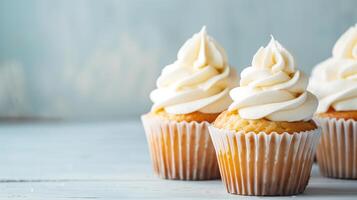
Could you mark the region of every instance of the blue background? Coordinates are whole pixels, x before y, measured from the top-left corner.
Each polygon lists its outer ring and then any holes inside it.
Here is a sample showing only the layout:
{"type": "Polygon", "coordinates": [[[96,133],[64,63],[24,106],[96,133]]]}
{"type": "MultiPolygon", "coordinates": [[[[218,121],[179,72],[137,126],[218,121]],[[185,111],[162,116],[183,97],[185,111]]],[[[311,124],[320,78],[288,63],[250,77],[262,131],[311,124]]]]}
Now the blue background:
{"type": "Polygon", "coordinates": [[[330,56],[333,45],[338,37],[349,27],[357,22],[357,1],[351,0],[338,1],[330,0],[277,0],[265,1],[259,0],[241,1],[185,1],[175,0],[171,1],[157,0],[146,1],[130,0],[114,1],[74,0],[51,1],[43,0],[0,0],[0,116],[29,116],[77,119],[90,118],[98,119],[109,118],[128,118],[137,117],[150,109],[151,103],[148,97],[151,90],[155,88],[155,81],[163,67],[175,60],[177,52],[181,45],[204,25],[207,25],[208,33],[221,43],[228,53],[229,62],[240,71],[250,64],[253,55],[259,47],[268,43],[271,33],[294,55],[299,67],[309,74],[314,65],[330,56]]]}

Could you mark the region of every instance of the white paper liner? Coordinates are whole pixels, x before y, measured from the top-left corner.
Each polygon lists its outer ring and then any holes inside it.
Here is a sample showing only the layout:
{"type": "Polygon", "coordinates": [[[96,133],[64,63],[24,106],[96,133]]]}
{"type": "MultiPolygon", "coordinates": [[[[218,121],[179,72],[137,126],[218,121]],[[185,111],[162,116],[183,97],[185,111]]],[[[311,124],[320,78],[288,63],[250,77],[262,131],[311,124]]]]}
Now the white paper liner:
{"type": "Polygon", "coordinates": [[[346,120],[342,119],[328,118],[323,118],[317,117],[313,119],[322,129],[322,134],[320,142],[317,149],[317,159],[320,169],[321,174],[328,177],[350,179],[357,179],[357,122],[352,119],[346,120]]]}
{"type": "Polygon", "coordinates": [[[192,180],[201,180],[218,179],[220,176],[215,152],[208,130],[209,122],[179,122],[167,120],[157,117],[143,115],[141,118],[143,123],[149,147],[153,167],[154,171],[159,177],[167,179],[192,180]]]}
{"type": "Polygon", "coordinates": [[[244,195],[291,195],[301,193],[305,190],[309,180],[315,152],[320,133],[320,129],[298,133],[291,134],[287,133],[279,134],[275,133],[267,134],[263,132],[257,134],[253,132],[246,133],[220,129],[210,126],[209,130],[217,155],[221,177],[229,193],[244,195]]]}

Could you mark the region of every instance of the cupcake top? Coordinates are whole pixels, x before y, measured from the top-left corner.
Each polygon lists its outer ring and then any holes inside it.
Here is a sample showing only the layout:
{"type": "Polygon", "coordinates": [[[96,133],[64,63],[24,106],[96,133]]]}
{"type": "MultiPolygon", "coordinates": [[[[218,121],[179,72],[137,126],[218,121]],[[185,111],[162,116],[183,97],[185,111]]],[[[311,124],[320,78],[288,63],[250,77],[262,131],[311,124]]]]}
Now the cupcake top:
{"type": "Polygon", "coordinates": [[[317,107],[318,102],[315,96],[306,90],[308,80],[305,74],[301,71],[296,69],[294,58],[283,46],[272,37],[270,43],[265,47],[261,47],[254,56],[252,62],[252,66],[248,67],[242,71],[241,76],[240,86],[231,90],[230,95],[234,102],[229,107],[229,111],[233,111],[237,110],[241,118],[246,119],[265,119],[273,121],[284,121],[291,122],[305,120],[310,120],[317,107]]]}
{"type": "Polygon", "coordinates": [[[153,102],[152,111],[154,112],[163,109],[168,113],[173,114],[186,114],[194,112],[211,113],[219,113],[226,109],[232,101],[229,97],[229,90],[238,84],[238,78],[235,71],[229,66],[226,54],[223,48],[211,37],[206,33],[206,27],[203,27],[199,33],[195,34],[183,45],[179,51],[175,62],[165,67],[157,81],[157,89],[151,92],[150,97],[153,102]]]}
{"type": "Polygon", "coordinates": [[[355,26],[348,29],[338,40],[334,46],[332,53],[332,57],[317,65],[312,72],[309,86],[309,90],[315,94],[319,99],[319,105],[316,113],[322,113],[326,112],[331,108],[336,111],[357,111],[357,23],[355,26]]]}

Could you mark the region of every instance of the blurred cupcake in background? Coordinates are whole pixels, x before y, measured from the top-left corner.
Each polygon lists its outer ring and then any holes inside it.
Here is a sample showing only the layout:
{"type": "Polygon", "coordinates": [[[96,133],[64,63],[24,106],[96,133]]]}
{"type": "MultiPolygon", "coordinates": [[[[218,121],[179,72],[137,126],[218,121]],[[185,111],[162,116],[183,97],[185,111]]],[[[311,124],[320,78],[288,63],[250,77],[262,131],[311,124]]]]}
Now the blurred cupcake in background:
{"type": "Polygon", "coordinates": [[[332,57],[321,63],[314,68],[311,76],[309,90],[315,94],[319,100],[319,104],[315,120],[322,128],[322,132],[321,141],[317,150],[317,158],[321,173],[326,176],[338,178],[357,179],[357,85],[357,24],[346,31],[338,40],[333,48],[332,57]]]}
{"type": "Polygon", "coordinates": [[[209,128],[212,139],[217,155],[221,176],[226,188],[229,193],[244,195],[290,195],[302,193],[305,189],[309,181],[313,159],[320,132],[318,127],[311,119],[318,105],[316,97],[306,90],[308,79],[304,73],[296,68],[293,56],[279,43],[273,37],[268,45],[259,49],[253,58],[252,65],[243,70],[241,74],[240,86],[231,90],[230,95],[233,101],[228,110],[222,113],[209,128]]]}
{"type": "Polygon", "coordinates": [[[165,67],[157,81],[157,89],[151,92],[150,97],[153,102],[151,112],[142,116],[142,120],[146,134],[154,170],[156,174],[163,178],[169,179],[192,180],[216,179],[220,177],[214,149],[208,131],[208,125],[215,120],[218,115],[229,106],[232,102],[229,96],[229,90],[238,85],[238,78],[234,69],[230,68],[224,49],[211,37],[207,34],[205,26],[201,31],[196,34],[183,45],[179,51],[175,62],[165,67]]]}

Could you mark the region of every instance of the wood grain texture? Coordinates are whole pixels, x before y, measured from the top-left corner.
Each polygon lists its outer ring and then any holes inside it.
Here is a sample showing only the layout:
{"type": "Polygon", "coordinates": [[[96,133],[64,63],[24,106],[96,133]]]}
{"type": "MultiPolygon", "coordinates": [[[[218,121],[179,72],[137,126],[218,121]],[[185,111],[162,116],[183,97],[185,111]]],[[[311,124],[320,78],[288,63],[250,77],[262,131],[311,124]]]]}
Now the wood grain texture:
{"type": "MultiPolygon", "coordinates": [[[[171,181],[159,179],[153,175],[143,129],[139,121],[118,121],[120,122],[72,123],[0,124],[0,199],[182,199],[186,198],[193,199],[243,199],[248,198],[243,196],[235,196],[227,194],[223,185],[220,181],[171,181]]],[[[314,166],[310,182],[305,193],[297,196],[293,199],[357,199],[357,181],[347,180],[330,179],[319,176],[318,167],[314,166]]],[[[284,197],[278,199],[289,199],[292,197],[284,197]]],[[[253,200],[259,197],[248,197],[253,200]]],[[[274,197],[267,197],[266,199],[274,199],[274,197]]]]}

